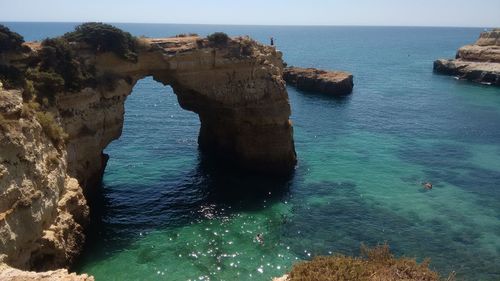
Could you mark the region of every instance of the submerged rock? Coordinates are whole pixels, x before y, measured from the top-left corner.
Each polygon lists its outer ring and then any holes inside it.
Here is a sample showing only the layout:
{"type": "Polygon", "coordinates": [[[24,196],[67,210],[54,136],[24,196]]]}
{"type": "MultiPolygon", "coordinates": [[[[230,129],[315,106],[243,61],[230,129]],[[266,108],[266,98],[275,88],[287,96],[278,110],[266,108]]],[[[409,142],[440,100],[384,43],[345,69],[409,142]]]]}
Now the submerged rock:
{"type": "Polygon", "coordinates": [[[287,67],[284,71],[284,80],[289,84],[296,87],[301,90],[308,91],[313,91],[333,95],[347,95],[351,93],[354,85],[353,80],[353,76],[351,73],[339,71],[328,71],[312,68],[287,67]]]}
{"type": "Polygon", "coordinates": [[[456,76],[460,79],[464,79],[475,82],[491,85],[500,86],[500,29],[495,29],[491,31],[481,33],[480,38],[472,45],[468,45],[461,47],[458,51],[455,59],[440,59],[435,61],[433,68],[436,73],[456,76]]]}

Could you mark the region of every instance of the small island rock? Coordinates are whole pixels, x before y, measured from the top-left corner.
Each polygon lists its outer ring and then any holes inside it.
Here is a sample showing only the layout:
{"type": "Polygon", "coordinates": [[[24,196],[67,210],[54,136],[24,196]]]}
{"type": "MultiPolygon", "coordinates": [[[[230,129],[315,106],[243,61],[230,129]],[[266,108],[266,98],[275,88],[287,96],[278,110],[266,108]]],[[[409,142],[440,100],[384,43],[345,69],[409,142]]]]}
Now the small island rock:
{"type": "Polygon", "coordinates": [[[285,67],[283,78],[289,84],[296,87],[301,90],[308,91],[312,91],[339,96],[351,94],[354,85],[353,80],[353,76],[351,73],[339,71],[327,71],[313,68],[285,67]]]}

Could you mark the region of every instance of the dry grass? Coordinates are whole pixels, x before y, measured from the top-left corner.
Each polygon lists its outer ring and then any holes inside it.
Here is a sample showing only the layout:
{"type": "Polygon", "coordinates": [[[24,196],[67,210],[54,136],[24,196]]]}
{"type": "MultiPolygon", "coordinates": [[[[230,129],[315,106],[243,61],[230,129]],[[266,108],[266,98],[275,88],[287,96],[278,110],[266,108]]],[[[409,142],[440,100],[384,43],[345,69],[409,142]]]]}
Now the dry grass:
{"type": "MultiPolygon", "coordinates": [[[[393,281],[398,280],[417,281],[436,281],[441,280],[437,273],[429,269],[429,261],[427,260],[420,264],[413,259],[407,258],[400,258],[396,259],[391,253],[387,244],[383,244],[373,248],[369,248],[361,245],[361,257],[350,257],[339,255],[323,257],[316,257],[311,261],[301,262],[293,266],[288,280],[293,281],[345,281],[349,280],[370,281],[393,281]]],[[[451,281],[453,277],[446,279],[451,281]]]]}
{"type": "Polygon", "coordinates": [[[40,104],[34,101],[24,102],[23,104],[21,112],[21,117],[26,118],[30,117],[31,116],[37,111],[40,109],[40,104]]]}

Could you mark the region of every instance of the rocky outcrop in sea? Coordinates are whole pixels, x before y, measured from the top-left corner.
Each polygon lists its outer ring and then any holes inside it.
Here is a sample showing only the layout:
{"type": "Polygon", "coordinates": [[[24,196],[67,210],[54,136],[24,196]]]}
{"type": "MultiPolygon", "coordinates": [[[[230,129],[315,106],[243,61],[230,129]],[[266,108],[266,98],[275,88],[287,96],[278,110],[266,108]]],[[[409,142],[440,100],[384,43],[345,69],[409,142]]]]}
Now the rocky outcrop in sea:
{"type": "Polygon", "coordinates": [[[314,68],[287,67],[284,71],[284,80],[290,85],[297,87],[299,90],[310,91],[327,94],[335,96],[341,96],[351,94],[354,86],[353,80],[353,76],[351,73],[340,71],[327,71],[314,68]]]}
{"type": "Polygon", "coordinates": [[[440,59],[435,61],[433,68],[436,73],[455,76],[459,78],[484,84],[500,86],[500,28],[489,31],[482,32],[479,38],[474,44],[461,47],[458,51],[455,59],[440,59]]]}

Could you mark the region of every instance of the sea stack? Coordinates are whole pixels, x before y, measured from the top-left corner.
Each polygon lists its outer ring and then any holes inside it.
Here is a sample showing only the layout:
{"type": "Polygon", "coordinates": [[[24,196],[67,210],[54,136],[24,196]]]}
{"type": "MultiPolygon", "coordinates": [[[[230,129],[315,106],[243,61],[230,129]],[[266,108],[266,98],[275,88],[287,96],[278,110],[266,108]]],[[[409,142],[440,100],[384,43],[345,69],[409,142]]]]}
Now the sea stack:
{"type": "Polygon", "coordinates": [[[455,59],[439,59],[434,62],[434,71],[437,73],[456,76],[461,79],[465,79],[471,81],[491,85],[500,86],[500,28],[497,28],[490,31],[482,32],[479,38],[474,44],[461,47],[458,51],[455,59]]]}
{"type": "Polygon", "coordinates": [[[312,68],[287,67],[284,71],[284,79],[288,84],[296,87],[300,90],[317,92],[337,96],[347,95],[351,93],[354,85],[353,80],[353,76],[351,73],[340,71],[329,71],[312,68]]]}

